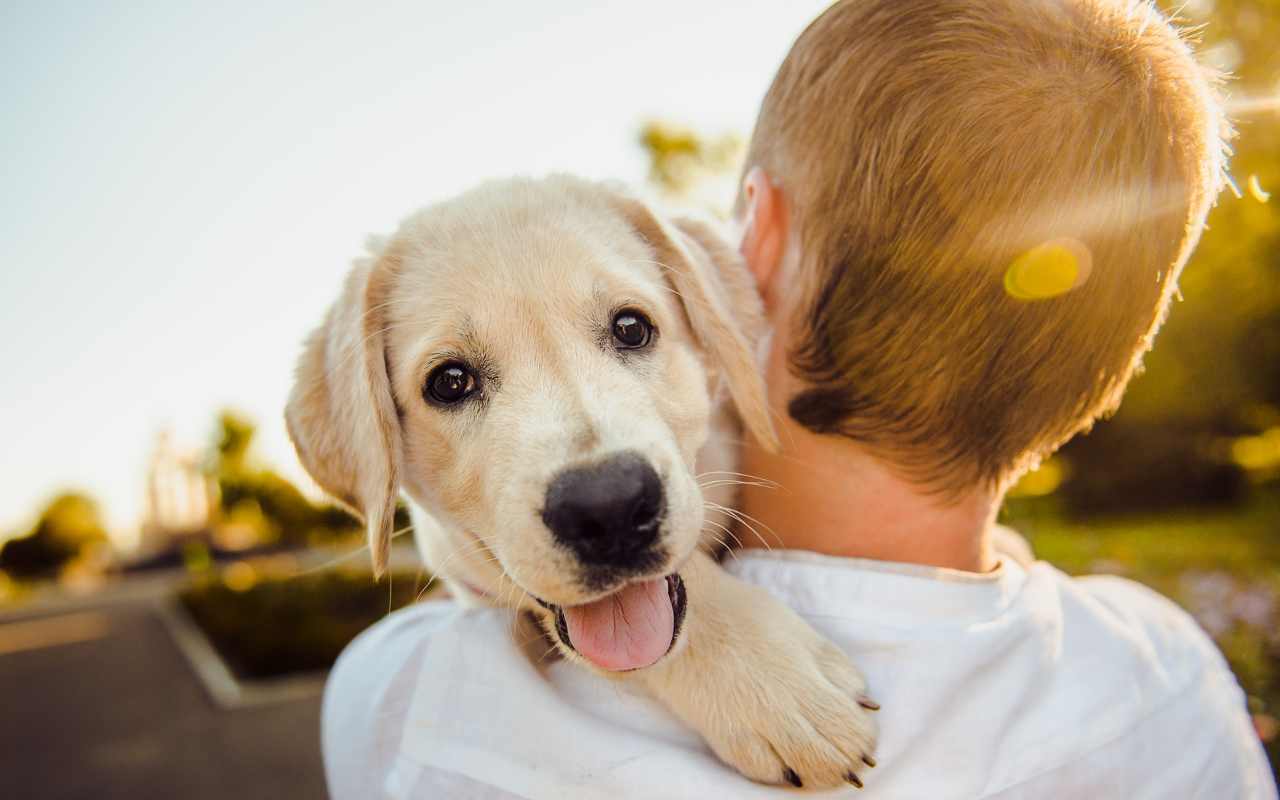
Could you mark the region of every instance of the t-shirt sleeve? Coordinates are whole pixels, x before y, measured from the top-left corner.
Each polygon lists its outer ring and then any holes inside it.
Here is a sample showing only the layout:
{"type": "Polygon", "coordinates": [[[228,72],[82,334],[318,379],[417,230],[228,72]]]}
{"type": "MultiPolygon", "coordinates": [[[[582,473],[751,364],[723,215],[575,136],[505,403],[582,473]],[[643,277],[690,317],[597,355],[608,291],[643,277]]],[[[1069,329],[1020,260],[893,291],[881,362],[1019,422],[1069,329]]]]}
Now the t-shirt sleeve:
{"type": "Polygon", "coordinates": [[[323,760],[330,795],[333,800],[367,800],[388,797],[387,782],[392,776],[415,683],[433,632],[448,621],[457,610],[455,603],[434,601],[414,605],[393,613],[361,634],[341,653],[326,682],[322,708],[321,733],[323,760]]]}
{"type": "MultiPolygon", "coordinates": [[[[1140,785],[1115,788],[1131,798],[1167,796],[1215,798],[1228,796],[1256,800],[1276,800],[1276,781],[1247,709],[1246,697],[1219,648],[1187,612],[1157,592],[1135,582],[1106,575],[1078,579],[1079,584],[1141,639],[1151,655],[1185,691],[1155,711],[1128,734],[1129,746],[1104,748],[1086,758],[1100,774],[1106,774],[1102,762],[1122,751],[1129,758],[1150,759],[1149,769],[1115,770],[1148,777],[1140,785]],[[1161,795],[1151,779],[1153,775],[1169,794],[1161,795]]],[[[1072,770],[1090,770],[1090,765],[1079,762],[1072,770]]]]}

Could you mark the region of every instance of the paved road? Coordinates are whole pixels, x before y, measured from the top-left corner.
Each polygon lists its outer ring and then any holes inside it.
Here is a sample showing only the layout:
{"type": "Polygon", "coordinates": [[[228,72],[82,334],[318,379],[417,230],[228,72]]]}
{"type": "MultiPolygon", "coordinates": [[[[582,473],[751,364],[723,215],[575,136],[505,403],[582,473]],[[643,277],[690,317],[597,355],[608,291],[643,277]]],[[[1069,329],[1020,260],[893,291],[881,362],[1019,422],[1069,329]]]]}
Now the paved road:
{"type": "Polygon", "coordinates": [[[77,611],[74,615],[20,622],[28,628],[0,627],[11,643],[25,639],[27,645],[0,652],[0,796],[16,800],[127,799],[132,800],[287,800],[325,797],[318,742],[319,698],[251,708],[221,711],[211,703],[149,604],[140,603],[77,611]]]}

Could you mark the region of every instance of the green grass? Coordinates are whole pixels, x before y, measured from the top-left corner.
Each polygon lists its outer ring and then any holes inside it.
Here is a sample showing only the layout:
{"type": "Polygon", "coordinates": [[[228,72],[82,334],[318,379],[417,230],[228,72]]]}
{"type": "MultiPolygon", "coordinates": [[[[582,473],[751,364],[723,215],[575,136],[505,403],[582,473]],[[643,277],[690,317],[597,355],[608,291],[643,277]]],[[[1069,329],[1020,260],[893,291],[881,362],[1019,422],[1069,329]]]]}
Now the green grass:
{"type": "Polygon", "coordinates": [[[1075,521],[1065,519],[1047,505],[1036,506],[1011,504],[1001,520],[1025,535],[1033,544],[1038,556],[1073,574],[1092,572],[1098,561],[1112,561],[1129,569],[1145,581],[1165,579],[1190,570],[1224,570],[1241,577],[1275,578],[1280,570],[1280,498],[1268,497],[1242,509],[1215,511],[1196,511],[1156,516],[1125,516],[1075,521]]]}
{"type": "MultiPolygon", "coordinates": [[[[1027,536],[1037,556],[1072,574],[1118,573],[1150,586],[1185,607],[1217,641],[1248,696],[1252,713],[1271,718],[1280,717],[1280,497],[1271,494],[1235,510],[1188,512],[1155,516],[1124,516],[1090,520],[1065,520],[1049,502],[1011,502],[1001,520],[1027,536]]],[[[1280,776],[1280,737],[1273,736],[1266,745],[1274,773],[1280,776]]]]}

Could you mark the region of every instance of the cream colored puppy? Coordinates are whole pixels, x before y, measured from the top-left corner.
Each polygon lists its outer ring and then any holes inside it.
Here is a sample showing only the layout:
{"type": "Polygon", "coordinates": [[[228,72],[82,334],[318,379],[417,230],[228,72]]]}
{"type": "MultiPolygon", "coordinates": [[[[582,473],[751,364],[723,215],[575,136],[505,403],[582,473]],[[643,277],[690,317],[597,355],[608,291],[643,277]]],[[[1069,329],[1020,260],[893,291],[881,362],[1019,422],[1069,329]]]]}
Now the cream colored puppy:
{"type": "Polygon", "coordinates": [[[376,570],[385,568],[396,498],[408,495],[420,548],[429,564],[462,598],[530,611],[564,656],[617,679],[639,682],[704,737],[721,758],[752,779],[817,788],[853,782],[874,749],[875,726],[862,702],[866,683],[841,652],[768,594],[724,574],[712,556],[730,531],[735,443],[743,424],[760,442],[776,441],[753,351],[762,324],[759,301],[746,269],[709,227],[685,220],[664,221],[643,203],[614,189],[567,177],[493,182],[414,215],[351,272],[342,295],[306,345],[286,414],[301,461],[322,487],[364,516],[376,570]]]}

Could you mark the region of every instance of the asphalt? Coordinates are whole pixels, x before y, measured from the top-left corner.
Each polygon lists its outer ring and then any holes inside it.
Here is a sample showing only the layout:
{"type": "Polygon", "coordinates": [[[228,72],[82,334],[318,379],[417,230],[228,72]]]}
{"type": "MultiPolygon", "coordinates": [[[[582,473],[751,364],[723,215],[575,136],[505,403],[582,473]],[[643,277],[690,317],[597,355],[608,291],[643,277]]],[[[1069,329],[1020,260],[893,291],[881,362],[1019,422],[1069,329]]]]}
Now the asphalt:
{"type": "Polygon", "coordinates": [[[0,646],[8,629],[9,649],[0,648],[0,796],[17,800],[128,798],[132,800],[227,800],[326,798],[319,745],[319,697],[226,711],[213,705],[149,603],[126,603],[0,625],[0,646]]]}

